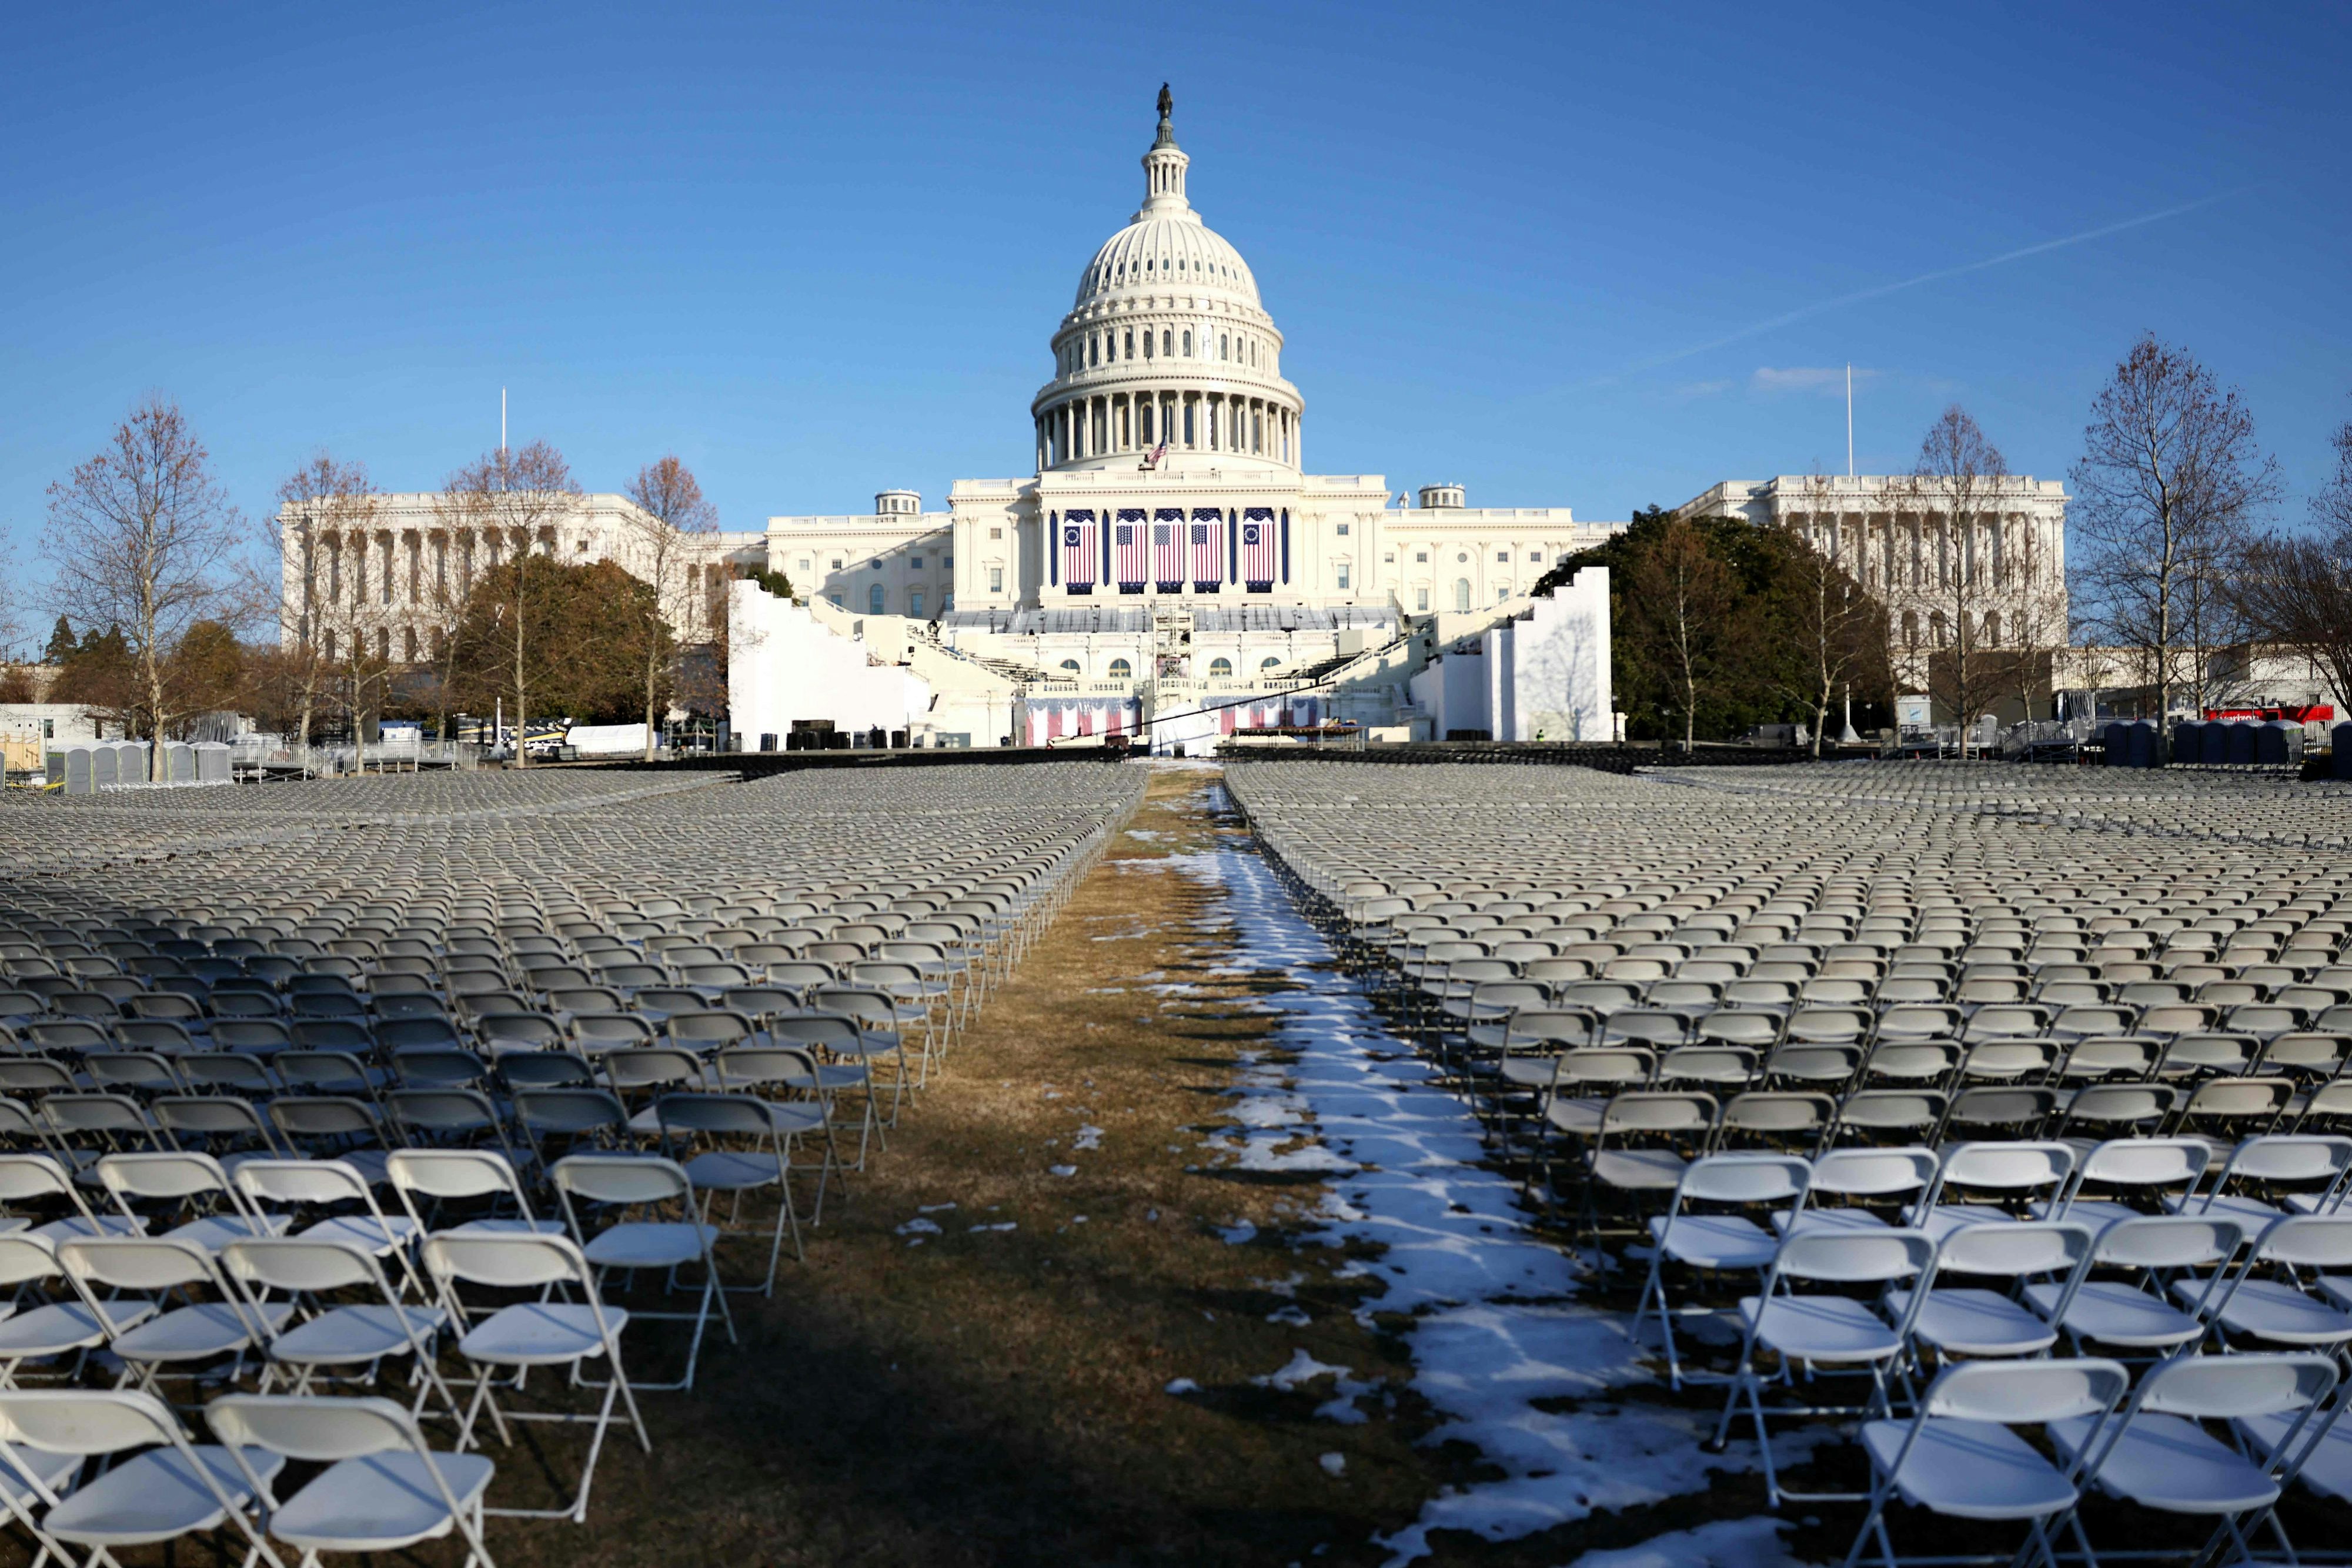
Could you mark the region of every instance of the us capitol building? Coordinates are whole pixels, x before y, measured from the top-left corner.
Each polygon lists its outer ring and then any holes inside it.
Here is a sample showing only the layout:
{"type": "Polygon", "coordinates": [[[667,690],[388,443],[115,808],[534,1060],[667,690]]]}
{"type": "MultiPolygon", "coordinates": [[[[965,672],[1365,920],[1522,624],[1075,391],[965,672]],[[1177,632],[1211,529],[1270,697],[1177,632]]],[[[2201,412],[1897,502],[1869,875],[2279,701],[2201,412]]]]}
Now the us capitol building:
{"type": "MultiPolygon", "coordinates": [[[[1016,685],[1019,706],[994,736],[964,729],[974,744],[1131,732],[1148,716],[1163,740],[1175,707],[1210,710],[1216,728],[1322,721],[1339,711],[1385,727],[1417,706],[1408,684],[1439,638],[1475,637],[1516,607],[1554,560],[1600,541],[1622,524],[1578,524],[1568,507],[1469,508],[1460,484],[1425,485],[1408,507],[1381,475],[1316,475],[1304,471],[1304,395],[1282,372],[1286,341],[1239,251],[1203,222],[1187,196],[1190,157],[1178,146],[1165,87],[1139,210],[1094,253],[1051,340],[1054,375],[1030,400],[1034,475],[955,482],[944,513],[923,511],[914,492],[883,491],[873,516],[771,517],[760,554],[805,594],[813,623],[889,647],[887,663],[943,674],[925,645],[1016,685]]],[[[778,670],[776,691],[738,634],[733,644],[738,731],[768,734],[820,693],[778,670]]],[[[737,584],[731,613],[807,655],[814,645],[782,624],[754,586],[737,584]]]]}

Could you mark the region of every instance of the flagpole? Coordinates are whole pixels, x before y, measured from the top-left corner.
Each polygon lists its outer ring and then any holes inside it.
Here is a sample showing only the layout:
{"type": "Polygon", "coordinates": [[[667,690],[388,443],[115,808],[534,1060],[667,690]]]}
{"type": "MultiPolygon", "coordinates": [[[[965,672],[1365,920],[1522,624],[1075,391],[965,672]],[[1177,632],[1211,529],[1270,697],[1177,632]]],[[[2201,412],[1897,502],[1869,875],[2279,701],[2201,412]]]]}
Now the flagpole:
{"type": "Polygon", "coordinates": [[[1854,464],[1853,422],[1853,396],[1852,368],[1850,361],[1846,367],[1846,430],[1848,452],[1848,478],[1854,477],[1854,464]]]}

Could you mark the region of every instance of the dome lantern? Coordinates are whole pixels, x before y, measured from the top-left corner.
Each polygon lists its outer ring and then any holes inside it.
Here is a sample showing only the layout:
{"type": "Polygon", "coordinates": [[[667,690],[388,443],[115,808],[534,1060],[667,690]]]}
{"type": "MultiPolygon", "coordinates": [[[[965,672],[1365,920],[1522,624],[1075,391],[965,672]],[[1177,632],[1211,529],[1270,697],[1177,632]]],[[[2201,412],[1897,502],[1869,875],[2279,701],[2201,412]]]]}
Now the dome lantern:
{"type": "Polygon", "coordinates": [[[1172,98],[1167,84],[1163,82],[1158,102],[1160,115],[1155,141],[1141,160],[1147,175],[1147,199],[1130,222],[1140,222],[1150,216],[1191,212],[1184,188],[1189,158],[1175,143],[1172,128],[1172,98]]]}

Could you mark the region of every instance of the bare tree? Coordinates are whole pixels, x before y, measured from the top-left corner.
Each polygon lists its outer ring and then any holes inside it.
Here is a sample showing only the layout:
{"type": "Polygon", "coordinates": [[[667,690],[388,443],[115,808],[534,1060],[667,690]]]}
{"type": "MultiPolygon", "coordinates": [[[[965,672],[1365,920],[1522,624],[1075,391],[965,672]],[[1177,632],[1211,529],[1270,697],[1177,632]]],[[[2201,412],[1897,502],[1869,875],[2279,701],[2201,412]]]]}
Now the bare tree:
{"type": "MultiPolygon", "coordinates": [[[[237,613],[232,570],[242,530],[237,512],[209,470],[208,455],[176,403],[151,395],[117,426],[105,448],[49,486],[45,550],[56,567],[54,591],[63,609],[89,624],[119,626],[130,647],[139,713],[151,740],[161,743],[166,726],[180,714],[171,678],[171,654],[189,627],[200,620],[237,613]]],[[[162,778],[162,747],[150,747],[151,780],[162,778]]]]}
{"type": "Polygon", "coordinates": [[[1998,614],[1991,530],[2000,528],[2000,492],[2008,472],[2005,459],[1968,413],[1956,404],[1949,406],[1927,431],[1914,471],[1901,490],[1918,514],[1922,552],[1932,551],[1925,574],[1933,590],[1928,612],[1930,629],[1941,624],[1944,634],[1931,637],[1928,668],[1931,694],[1941,699],[1960,727],[1962,757],[1968,754],[1969,730],[1999,700],[1999,683],[1993,663],[1987,658],[1988,612],[1998,614]]]}
{"type": "MultiPolygon", "coordinates": [[[[536,622],[533,601],[545,573],[534,569],[552,553],[560,525],[576,514],[581,494],[561,453],[542,440],[520,449],[500,447],[451,475],[436,507],[445,522],[487,546],[489,566],[510,559],[517,570],[499,575],[497,591],[506,598],[503,638],[493,654],[484,643],[482,657],[494,658],[500,685],[514,695],[516,732],[515,766],[528,767],[527,728],[530,668],[530,630],[536,622]]],[[[448,638],[448,656],[454,660],[458,639],[448,638]]]]}
{"type": "Polygon", "coordinates": [[[363,726],[385,671],[366,648],[369,618],[364,608],[369,546],[383,504],[362,463],[341,462],[321,450],[283,481],[278,488],[278,509],[265,523],[266,535],[279,561],[280,600],[292,599],[294,625],[280,627],[289,655],[278,663],[278,673],[295,706],[299,744],[309,746],[313,713],[320,696],[331,692],[349,716],[355,741],[363,740],[363,726]]]}
{"type": "Polygon", "coordinates": [[[1859,565],[1859,550],[1847,549],[1843,501],[1832,476],[1813,474],[1805,480],[1802,512],[1779,526],[1785,536],[1778,633],[1792,645],[1783,686],[1812,713],[1811,743],[1813,756],[1821,756],[1828,711],[1857,681],[1871,688],[1884,680],[1877,665],[1886,648],[1885,613],[1843,563],[1851,556],[1859,565]]]}
{"type": "Polygon", "coordinates": [[[2141,653],[2158,698],[2158,723],[2169,714],[2173,691],[2186,674],[2200,706],[2206,695],[2210,653],[2231,637],[2235,600],[2230,582],[2252,525],[2280,491],[2276,464],[2258,448],[2252,419],[2236,389],[2221,390],[2209,371],[2185,351],[2147,335],[2135,344],[2094,402],[2083,455],[2073,470],[2074,527],[2083,546],[2077,580],[2105,636],[2141,653]]]}
{"type": "Polygon", "coordinates": [[[2240,602],[2257,636],[2287,646],[2326,672],[2339,710],[2352,710],[2352,422],[2335,432],[2336,470],[2328,484],[2311,498],[2308,529],[2297,535],[2270,534],[2256,541],[2249,550],[2239,583],[2240,602]]]}
{"type": "Polygon", "coordinates": [[[655,758],[657,698],[675,650],[674,628],[693,622],[698,609],[698,556],[688,536],[715,531],[718,521],[716,509],[704,497],[693,474],[674,454],[639,470],[626,492],[639,512],[631,521],[635,534],[632,570],[654,589],[634,639],[643,672],[646,762],[655,758]]]}
{"type": "Polygon", "coordinates": [[[1693,749],[1700,685],[1716,674],[1720,655],[1733,639],[1733,623],[1739,608],[1738,585],[1732,573],[1708,549],[1704,536],[1690,520],[1677,517],[1667,521],[1654,546],[1638,556],[1629,578],[1627,600],[1643,622],[1667,685],[1675,692],[1685,725],[1685,750],[1693,749]]]}

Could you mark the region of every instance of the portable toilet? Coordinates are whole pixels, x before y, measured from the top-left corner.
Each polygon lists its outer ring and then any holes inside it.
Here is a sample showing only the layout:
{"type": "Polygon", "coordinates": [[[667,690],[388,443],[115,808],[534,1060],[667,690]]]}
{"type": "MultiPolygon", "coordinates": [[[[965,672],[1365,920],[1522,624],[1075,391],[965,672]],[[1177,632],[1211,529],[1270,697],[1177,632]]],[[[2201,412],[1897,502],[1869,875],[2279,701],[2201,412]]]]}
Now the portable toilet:
{"type": "Polygon", "coordinates": [[[2229,739],[2229,727],[2221,721],[2210,721],[2200,727],[2200,749],[2198,760],[2208,765],[2221,765],[2228,761],[2229,739]]]}
{"type": "Polygon", "coordinates": [[[2299,738],[2300,726],[2293,727],[2278,722],[2270,722],[2258,726],[2255,738],[2255,760],[2263,765],[2285,766],[2293,760],[2290,755],[2290,732],[2299,738]]]}
{"type": "Polygon", "coordinates": [[[2103,752],[2105,765],[2110,767],[2128,766],[2128,725],[2117,720],[2107,725],[2103,731],[2103,752]]]}
{"type": "Polygon", "coordinates": [[[2249,720],[2237,720],[2228,726],[2228,750],[2227,760],[2231,766],[2252,766],[2256,760],[2256,726],[2249,720]]]}
{"type": "MultiPolygon", "coordinates": [[[[68,795],[86,796],[94,792],[100,748],[92,745],[69,747],[63,755],[63,792],[68,795]]],[[[112,760],[110,751],[107,761],[112,760]]]]}
{"type": "Polygon", "coordinates": [[[186,742],[164,742],[163,754],[165,781],[173,784],[192,784],[196,781],[195,755],[193,747],[186,742]]]}
{"type": "Polygon", "coordinates": [[[110,743],[100,743],[89,748],[90,760],[89,779],[92,789],[110,788],[118,781],[118,747],[110,743]]]}
{"type": "Polygon", "coordinates": [[[2142,720],[2134,722],[2127,727],[2126,744],[2126,765],[2136,768],[2149,768],[2158,765],[2156,754],[2157,728],[2150,721],[2142,720]]]}
{"type": "Polygon", "coordinates": [[[192,748],[195,780],[202,784],[227,783],[232,781],[232,747],[220,743],[198,743],[192,748]]]}
{"type": "Polygon", "coordinates": [[[2335,726],[2332,731],[2332,768],[2334,777],[2338,779],[2352,780],[2352,722],[2335,726]]]}

